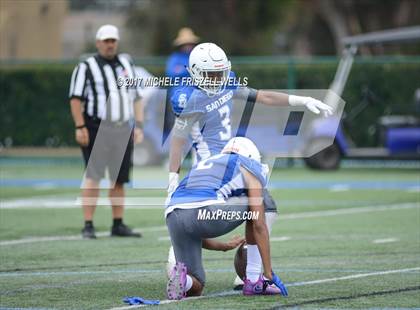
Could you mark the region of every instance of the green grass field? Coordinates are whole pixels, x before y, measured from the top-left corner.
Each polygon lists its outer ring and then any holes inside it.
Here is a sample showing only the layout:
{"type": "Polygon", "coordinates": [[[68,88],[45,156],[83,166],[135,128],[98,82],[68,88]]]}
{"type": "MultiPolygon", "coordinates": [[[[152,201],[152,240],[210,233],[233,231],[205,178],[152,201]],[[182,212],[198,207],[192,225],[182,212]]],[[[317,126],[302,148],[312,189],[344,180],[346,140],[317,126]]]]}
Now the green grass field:
{"type": "MultiPolygon", "coordinates": [[[[289,287],[289,297],[244,297],[231,289],[234,277],[233,260],[234,252],[218,252],[204,251],[204,262],[207,273],[207,281],[204,297],[159,305],[159,308],[208,309],[231,309],[293,307],[324,308],[360,308],[383,307],[420,308],[420,185],[419,170],[375,169],[343,169],[333,172],[315,172],[300,168],[275,170],[271,177],[272,193],[279,206],[280,216],[273,229],[271,246],[273,267],[289,287]]],[[[17,186],[7,182],[15,180],[44,179],[79,179],[83,171],[79,165],[36,166],[10,164],[1,166],[0,253],[0,307],[7,308],[90,309],[107,309],[125,306],[121,299],[126,296],[139,296],[149,299],[165,300],[165,263],[169,244],[161,207],[127,208],[125,219],[126,223],[142,232],[143,239],[121,239],[108,237],[111,222],[110,207],[98,207],[95,219],[96,230],[104,233],[96,240],[81,240],[82,213],[79,207],[59,208],[37,205],[44,201],[73,201],[80,195],[77,186],[67,187],[41,186],[17,186]]],[[[150,196],[164,197],[165,190],[131,190],[127,191],[129,197],[150,196]]],[[[166,177],[165,169],[149,168],[136,171],[148,179],[166,177]]],[[[231,234],[243,233],[243,226],[231,234]]]]}

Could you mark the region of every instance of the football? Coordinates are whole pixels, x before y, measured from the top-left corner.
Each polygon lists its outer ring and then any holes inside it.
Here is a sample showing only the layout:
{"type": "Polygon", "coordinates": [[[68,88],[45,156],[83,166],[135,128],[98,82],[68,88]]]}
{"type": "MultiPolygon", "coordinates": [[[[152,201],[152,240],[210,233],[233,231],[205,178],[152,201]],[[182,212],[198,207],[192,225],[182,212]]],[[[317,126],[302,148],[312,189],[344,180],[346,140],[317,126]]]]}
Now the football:
{"type": "Polygon", "coordinates": [[[243,243],[237,250],[234,259],[234,265],[236,273],[241,279],[244,279],[246,274],[247,256],[247,247],[246,243],[243,243]]]}

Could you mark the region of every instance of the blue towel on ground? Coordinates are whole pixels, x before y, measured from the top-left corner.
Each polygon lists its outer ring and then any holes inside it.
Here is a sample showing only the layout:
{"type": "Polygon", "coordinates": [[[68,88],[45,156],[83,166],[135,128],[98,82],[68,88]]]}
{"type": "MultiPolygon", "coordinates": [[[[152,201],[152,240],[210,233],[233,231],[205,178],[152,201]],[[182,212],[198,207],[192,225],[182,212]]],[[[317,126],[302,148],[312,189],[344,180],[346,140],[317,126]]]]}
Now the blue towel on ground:
{"type": "Polygon", "coordinates": [[[149,305],[157,305],[161,302],[158,300],[148,300],[140,297],[134,296],[130,296],[132,297],[125,297],[123,300],[123,302],[128,304],[131,305],[138,305],[142,304],[149,305]]]}

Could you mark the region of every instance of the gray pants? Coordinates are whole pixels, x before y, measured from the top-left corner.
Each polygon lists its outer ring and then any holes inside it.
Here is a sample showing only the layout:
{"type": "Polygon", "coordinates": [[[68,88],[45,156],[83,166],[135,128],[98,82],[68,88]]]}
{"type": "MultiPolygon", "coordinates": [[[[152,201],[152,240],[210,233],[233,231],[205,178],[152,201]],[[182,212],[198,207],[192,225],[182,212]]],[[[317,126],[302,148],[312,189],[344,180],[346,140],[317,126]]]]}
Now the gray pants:
{"type": "Polygon", "coordinates": [[[277,206],[274,200],[271,195],[265,187],[263,190],[263,200],[265,211],[266,212],[273,212],[277,213],[277,206]]]}
{"type": "Polygon", "coordinates": [[[166,221],[174,250],[175,256],[177,262],[182,262],[186,265],[188,273],[196,278],[204,287],[205,281],[205,273],[202,262],[202,239],[219,237],[228,233],[243,223],[242,216],[243,212],[248,210],[247,198],[241,200],[241,204],[237,204],[239,198],[232,198],[222,205],[213,205],[199,208],[189,209],[176,209],[167,216],[166,221]],[[217,210],[237,212],[241,219],[234,219],[230,220],[224,219],[207,220],[203,219],[198,219],[199,213],[204,211],[207,212],[217,212],[217,210]]]}

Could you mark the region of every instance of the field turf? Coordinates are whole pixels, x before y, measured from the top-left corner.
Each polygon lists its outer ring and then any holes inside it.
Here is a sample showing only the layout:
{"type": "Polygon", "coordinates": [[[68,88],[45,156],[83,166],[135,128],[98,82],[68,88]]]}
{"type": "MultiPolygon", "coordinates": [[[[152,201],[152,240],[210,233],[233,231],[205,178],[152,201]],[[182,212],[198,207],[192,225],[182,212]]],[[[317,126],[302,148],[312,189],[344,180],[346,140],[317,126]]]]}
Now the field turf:
{"type": "MultiPolygon", "coordinates": [[[[245,297],[232,291],[234,277],[233,260],[234,252],[213,252],[204,250],[204,264],[208,274],[204,297],[177,302],[164,303],[158,308],[209,309],[233,309],[289,307],[328,308],[370,308],[377,307],[420,308],[420,169],[343,169],[332,172],[315,172],[302,168],[276,169],[270,179],[271,191],[279,207],[279,216],[272,233],[271,247],[273,268],[289,287],[289,297],[245,297]]],[[[125,306],[121,299],[126,296],[138,296],[165,301],[165,264],[169,243],[161,205],[128,207],[124,222],[144,233],[141,239],[109,238],[111,219],[109,206],[98,206],[94,224],[100,236],[97,240],[81,240],[82,216],[80,207],[73,205],[79,194],[77,183],[83,172],[79,163],[36,165],[9,163],[1,165],[0,252],[0,308],[96,309],[108,309],[125,306]]],[[[164,200],[166,190],[157,188],[149,190],[128,189],[128,197],[138,199],[151,196],[164,200]]],[[[136,172],[146,180],[166,180],[167,175],[164,168],[137,168],[136,172]]],[[[243,226],[231,234],[243,234],[243,226]]]]}

